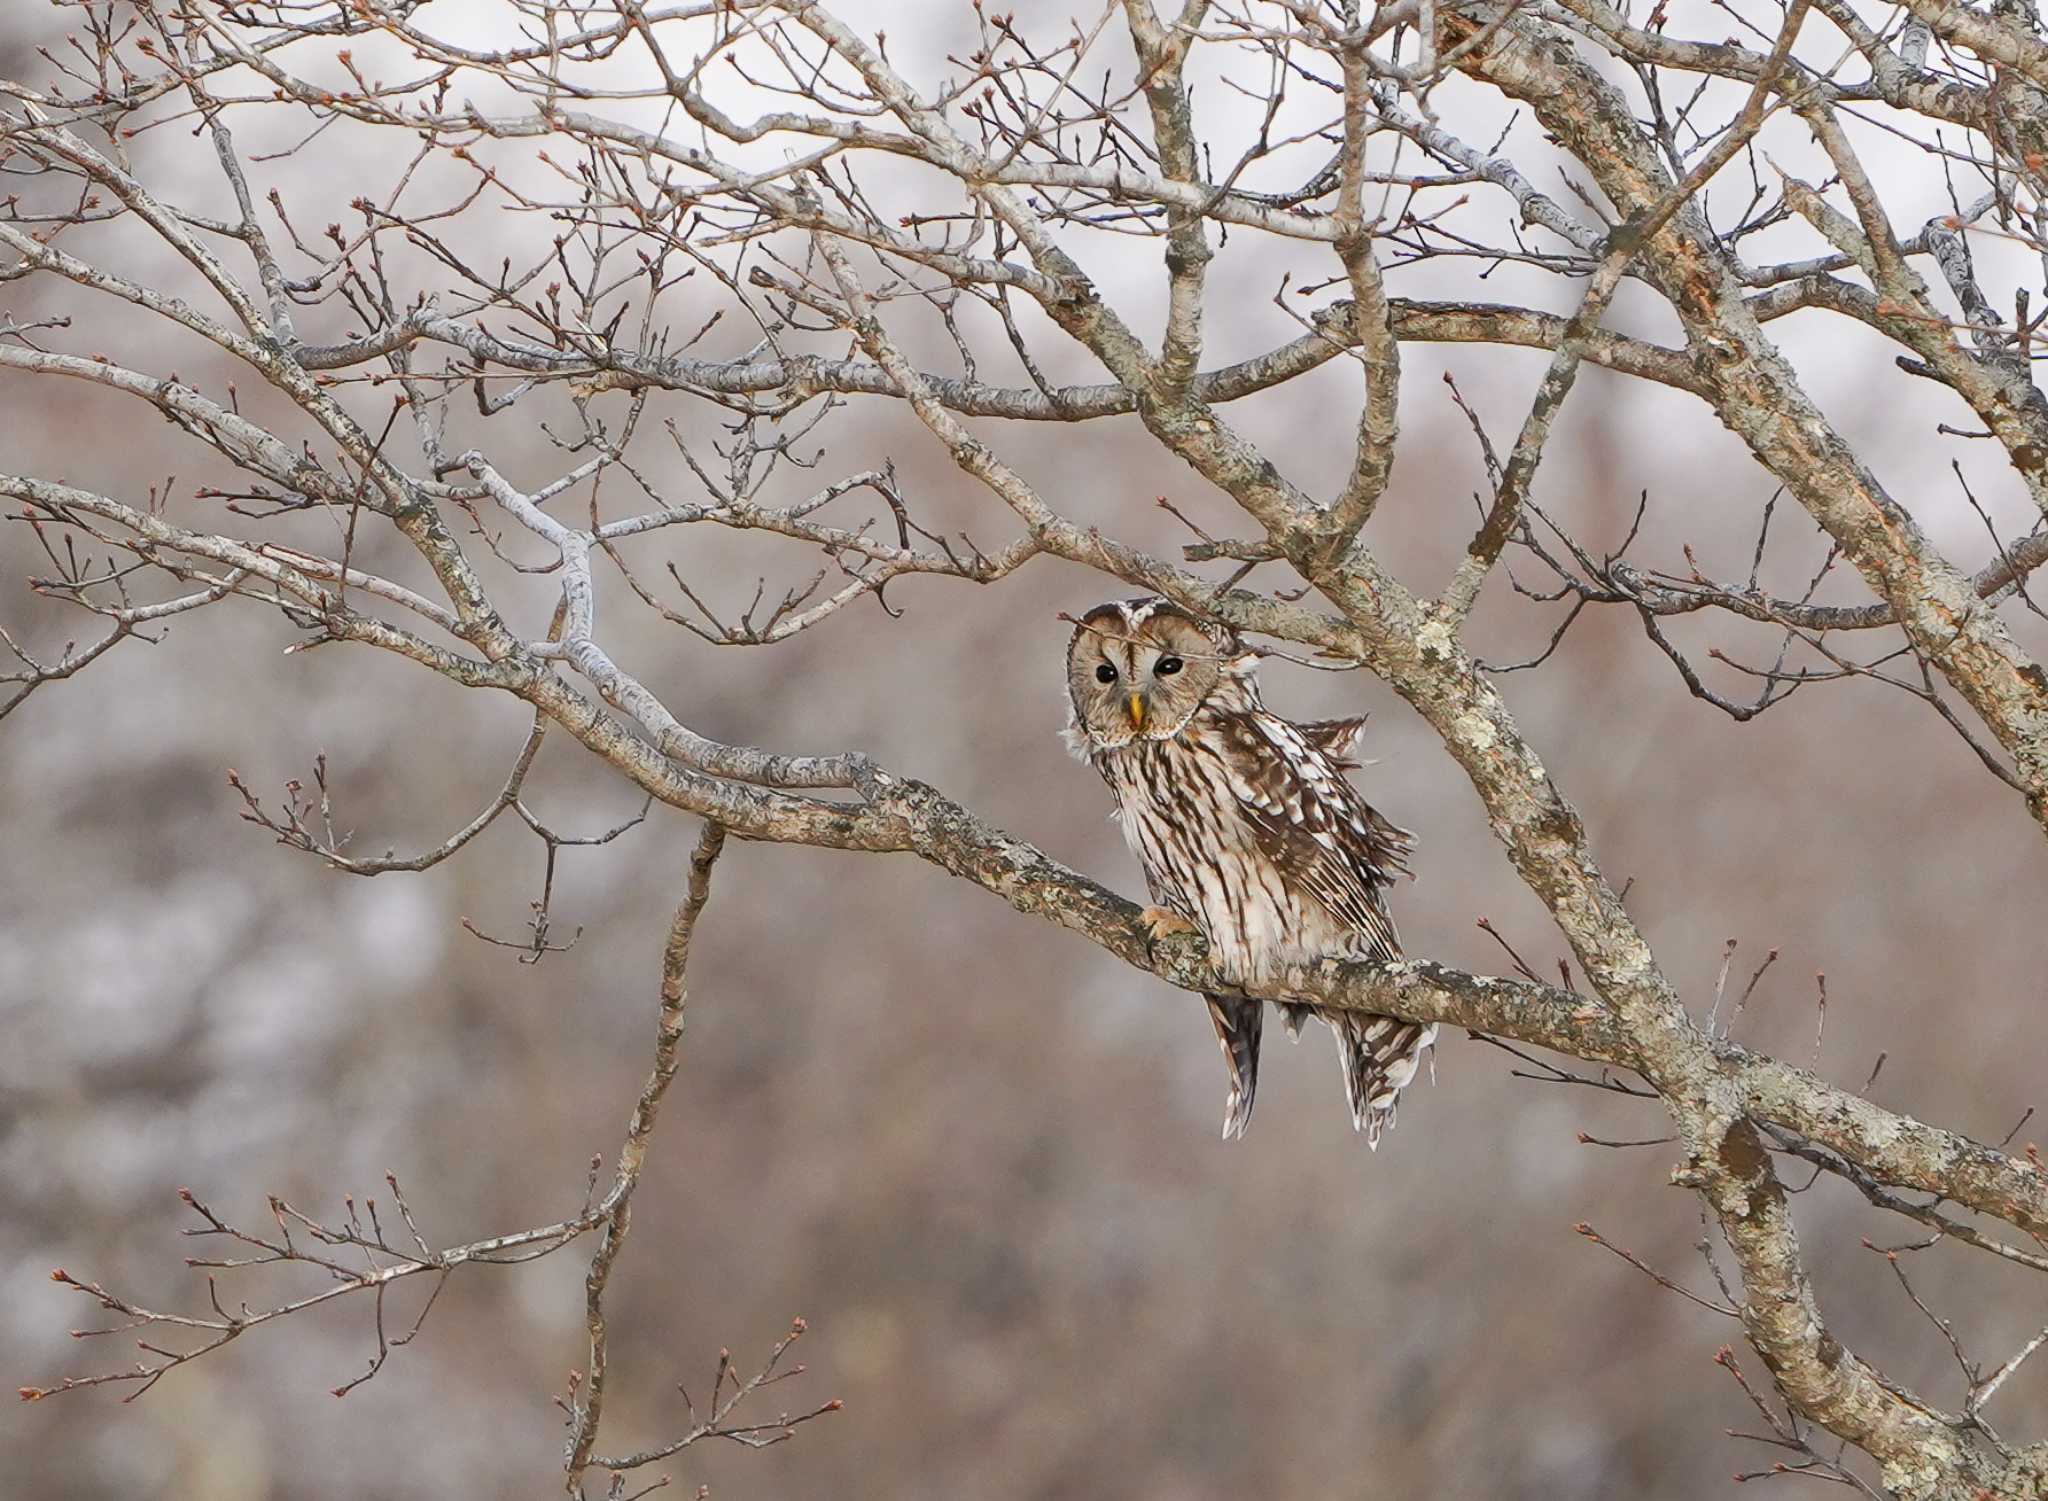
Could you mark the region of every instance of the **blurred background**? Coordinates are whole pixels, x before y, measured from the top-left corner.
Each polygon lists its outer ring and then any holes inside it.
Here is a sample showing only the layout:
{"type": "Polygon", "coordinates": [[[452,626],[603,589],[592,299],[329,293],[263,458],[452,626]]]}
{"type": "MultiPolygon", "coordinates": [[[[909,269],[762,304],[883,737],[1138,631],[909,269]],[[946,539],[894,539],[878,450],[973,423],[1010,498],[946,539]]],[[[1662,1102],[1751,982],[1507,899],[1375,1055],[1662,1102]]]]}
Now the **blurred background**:
{"type": "MultiPolygon", "coordinates": [[[[1723,1435],[1757,1419],[1714,1355],[1740,1333],[1572,1233],[1580,1220],[1705,1294],[1697,1203],[1667,1185],[1672,1148],[1582,1145],[1664,1134],[1655,1105],[1511,1077],[1511,1058],[1450,1031],[1377,1155],[1351,1134],[1327,1034],[1270,1048],[1250,1137],[1218,1143],[1223,1071],[1200,1003],[913,861],[733,843],[698,935],[683,1056],[611,1293],[613,1380],[601,1451],[639,1448],[679,1434],[724,1345],[747,1368],[801,1315],[808,1373],[761,1399],[757,1419],[843,1397],[846,1408],[768,1452],[698,1446],[664,1468],[726,1496],[1193,1498],[1218,1495],[1712,1496],[1776,1456],[1723,1435]]],[[[607,847],[562,853],[551,910],[561,952],[529,967],[460,926],[516,940],[541,887],[542,848],[509,818],[434,872],[363,880],[332,872],[238,820],[230,766],[271,804],[325,752],[340,825],[363,853],[435,844],[493,796],[526,732],[523,713],[395,660],[339,646],[284,656],[294,634],[276,615],[233,605],[176,621],[161,646],[129,643],[0,724],[0,1343],[15,1384],[47,1385],[127,1358],[65,1336],[100,1316],[46,1277],[58,1265],[161,1309],[203,1310],[179,1187],[252,1224],[271,1192],[318,1216],[398,1175],[429,1240],[449,1245],[576,1211],[593,1154],[611,1159],[650,1056],[659,954],[697,826],[665,808],[607,847]]],[[[1819,1069],[1883,1103],[1995,1142],[2040,1098],[2048,861],[2025,811],[1923,703],[1869,682],[1817,686],[1743,726],[1692,698],[1629,614],[1595,610],[1507,694],[1671,975],[1703,1014],[1731,935],[1735,990],[1777,948],[1736,1035],[1803,1064],[1816,1058],[1815,972],[1829,979],[1819,1069]]],[[[22,1496],[231,1500],[554,1494],[564,1429],[551,1400],[583,1359],[581,1246],[526,1268],[473,1268],[453,1278],[419,1339],[342,1402],[331,1396],[375,1351],[368,1305],[343,1305],[253,1333],[124,1406],[110,1388],[5,1409],[0,1465],[22,1496]]],[[[702,733],[799,753],[857,746],[1131,894],[1141,886],[1095,777],[1063,751],[1062,622],[1122,586],[1045,560],[992,589],[917,579],[891,586],[902,620],[863,607],[768,651],[711,648],[612,597],[605,622],[613,652],[702,733]]],[[[1638,563],[1743,577],[1770,481],[1691,398],[1588,369],[1552,438],[1536,495],[1594,547],[1614,547],[1649,490],[1638,563]]],[[[1267,697],[1291,717],[1371,711],[1365,791],[1421,843],[1394,907],[1411,952],[1487,973],[1509,962],[1474,922],[1486,916],[1541,970],[1564,951],[1427,727],[1372,679],[1270,664],[1267,697]]],[[[1967,419],[1862,331],[1812,313],[1775,326],[1827,410],[1951,555],[1974,569],[1993,551],[1948,467],[1956,458],[2008,536],[2028,522],[1996,452],[1936,436],[1967,419]]],[[[1369,537],[1412,588],[1438,588],[1470,533],[1477,447],[1438,377],[1451,371],[1506,451],[1545,356],[1406,345],[1400,460],[1369,537]]],[[[981,429],[1051,502],[1161,551],[1189,539],[1153,496],[1226,535],[1231,509],[1124,420],[1058,431],[981,429]]],[[[1945,1405],[1961,1394],[1948,1346],[1860,1241],[1916,1238],[1827,1181],[1796,1201],[1825,1312],[1858,1353],[1945,1405]]],[[[133,495],[187,461],[146,412],[48,381],[0,381],[0,466],[133,495]]],[[[920,519],[1006,538],[1000,518],[902,410],[873,402],[821,430],[828,461],[787,493],[892,457],[920,519]]],[[[1911,1262],[1916,1288],[1978,1359],[2002,1360],[2044,1317],[2039,1281],[1946,1246],[1911,1262]]],[[[1333,488],[1348,465],[1357,376],[1342,362],[1230,413],[1310,489],[1333,488]]],[[[564,832],[595,833],[631,816],[640,799],[561,735],[527,784],[530,805],[564,832]]],[[[1213,365],[1291,336],[1251,249],[1217,262],[1213,365]]],[[[807,578],[809,556],[690,533],[662,553],[737,608],[754,577],[807,578]]],[[[0,528],[0,625],[45,649],[90,629],[26,590],[41,561],[24,527],[0,528]]],[[[1490,658],[1532,657],[1559,616],[1495,590],[1474,629],[1490,658]]],[[[1781,505],[1765,582],[1797,592],[1826,552],[1804,515],[1781,505]]],[[[560,463],[525,421],[486,430],[500,467],[536,483],[560,463]]],[[[0,75],[32,77],[58,18],[0,19],[0,75]]],[[[1105,285],[1156,303],[1157,247],[1133,241],[1098,266],[1105,285]]],[[[175,131],[137,148],[199,197],[206,161],[175,131]]],[[[1739,624],[1695,616],[1672,627],[1687,646],[1767,654],[1739,624]]],[[[2048,1397],[2041,1361],[1996,1403],[2021,1437],[2048,1397]]],[[[708,440],[719,414],[658,396],[657,414],[708,440]]],[[[548,582],[507,585],[538,634],[548,582]]],[[[304,1285],[255,1275],[234,1294],[260,1304],[304,1285]]],[[[8,286],[9,312],[45,311],[50,286],[8,286]]],[[[401,566],[380,537],[364,566],[401,566]]],[[[1821,597],[1867,599],[1850,577],[1821,597]]]]}

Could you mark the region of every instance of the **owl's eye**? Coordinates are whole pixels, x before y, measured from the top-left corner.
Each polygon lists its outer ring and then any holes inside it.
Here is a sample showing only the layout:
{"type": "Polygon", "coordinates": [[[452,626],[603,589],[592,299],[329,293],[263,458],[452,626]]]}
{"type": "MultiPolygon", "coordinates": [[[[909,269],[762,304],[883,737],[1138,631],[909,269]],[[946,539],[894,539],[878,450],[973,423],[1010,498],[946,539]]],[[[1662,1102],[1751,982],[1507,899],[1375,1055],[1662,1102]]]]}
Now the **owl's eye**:
{"type": "Polygon", "coordinates": [[[1098,682],[1106,684],[1113,683],[1117,680],[1118,676],[1117,670],[1108,663],[1102,663],[1096,668],[1095,675],[1098,682]]]}
{"type": "Polygon", "coordinates": [[[1169,655],[1159,659],[1155,666],[1155,674],[1161,676],[1173,675],[1181,671],[1184,664],[1179,657],[1169,655]]]}

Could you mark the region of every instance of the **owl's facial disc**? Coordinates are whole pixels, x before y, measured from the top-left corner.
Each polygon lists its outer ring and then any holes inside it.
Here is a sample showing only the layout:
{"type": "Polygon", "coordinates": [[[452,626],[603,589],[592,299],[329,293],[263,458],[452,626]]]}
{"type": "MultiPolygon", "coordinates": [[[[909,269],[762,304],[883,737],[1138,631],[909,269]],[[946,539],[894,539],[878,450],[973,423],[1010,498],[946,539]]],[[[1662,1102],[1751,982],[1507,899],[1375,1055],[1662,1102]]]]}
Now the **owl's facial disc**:
{"type": "Polygon", "coordinates": [[[1118,749],[1139,740],[1164,741],[1181,734],[1218,685],[1225,664],[1223,650],[1205,627],[1177,608],[1143,601],[1097,607],[1079,622],[1069,649],[1069,684],[1076,728],[1098,749],[1118,749]]]}

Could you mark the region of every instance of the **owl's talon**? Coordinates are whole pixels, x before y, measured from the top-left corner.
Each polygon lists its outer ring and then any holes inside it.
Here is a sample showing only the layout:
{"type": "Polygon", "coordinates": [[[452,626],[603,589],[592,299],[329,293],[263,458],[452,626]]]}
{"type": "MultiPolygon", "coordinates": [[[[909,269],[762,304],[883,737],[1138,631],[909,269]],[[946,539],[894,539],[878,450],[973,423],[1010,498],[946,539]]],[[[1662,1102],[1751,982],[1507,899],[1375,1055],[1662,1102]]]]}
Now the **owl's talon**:
{"type": "Polygon", "coordinates": [[[1176,935],[1200,932],[1197,926],[1183,915],[1166,908],[1148,905],[1140,914],[1150,933],[1151,940],[1154,944],[1176,935]]]}

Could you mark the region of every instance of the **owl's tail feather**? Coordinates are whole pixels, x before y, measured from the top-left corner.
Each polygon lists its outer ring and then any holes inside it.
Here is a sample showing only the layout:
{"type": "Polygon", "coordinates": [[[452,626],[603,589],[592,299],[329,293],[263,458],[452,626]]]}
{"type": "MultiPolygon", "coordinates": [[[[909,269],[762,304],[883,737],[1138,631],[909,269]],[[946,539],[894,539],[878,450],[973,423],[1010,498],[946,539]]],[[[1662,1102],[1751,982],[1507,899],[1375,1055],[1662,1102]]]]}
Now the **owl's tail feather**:
{"type": "Polygon", "coordinates": [[[1303,1024],[1314,1015],[1314,1008],[1308,1005],[1284,1002],[1276,1002],[1290,1041],[1298,1042],[1303,1024]]]}
{"type": "Polygon", "coordinates": [[[1414,1079],[1426,1050],[1434,1045],[1437,1035],[1436,1024],[1403,1021],[1392,1017],[1345,1012],[1332,1018],[1355,1130],[1365,1134],[1369,1148],[1376,1149],[1383,1131],[1393,1126],[1400,1091],[1414,1079]]]}
{"type": "Polygon", "coordinates": [[[1264,1005],[1259,1000],[1213,995],[1205,998],[1229,1073],[1230,1084],[1222,1126],[1222,1137],[1226,1140],[1241,1138],[1249,1122],[1255,1097],[1264,1005]]]}

